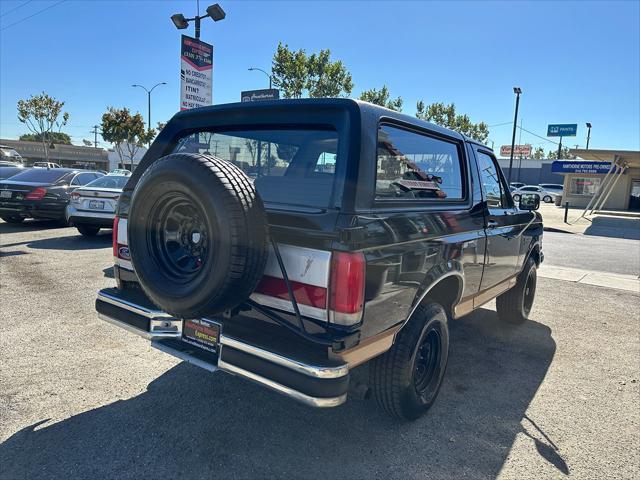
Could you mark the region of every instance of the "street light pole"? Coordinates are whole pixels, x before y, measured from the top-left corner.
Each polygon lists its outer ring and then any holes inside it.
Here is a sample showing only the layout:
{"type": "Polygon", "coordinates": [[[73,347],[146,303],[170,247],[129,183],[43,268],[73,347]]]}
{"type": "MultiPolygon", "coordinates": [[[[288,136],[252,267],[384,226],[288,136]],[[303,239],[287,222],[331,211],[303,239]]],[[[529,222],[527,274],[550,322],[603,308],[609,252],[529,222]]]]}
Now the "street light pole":
{"type": "MultiPolygon", "coordinates": [[[[272,75],[260,68],[254,67],[249,67],[248,70],[251,71],[259,71],[263,73],[268,76],[269,82],[269,89],[272,90],[272,75]]],[[[271,142],[268,142],[267,149],[267,175],[271,174],[270,173],[271,153],[271,142]]],[[[258,154],[257,153],[259,173],[261,168],[260,162],[261,148],[261,143],[259,140],[257,143],[257,148],[258,154]]]]}
{"type": "Polygon", "coordinates": [[[151,94],[153,90],[157,87],[161,85],[166,85],[166,82],[160,82],[155,85],[150,89],[138,84],[133,84],[132,87],[138,87],[142,88],[147,92],[148,100],[148,130],[151,130],[151,94]]]}
{"type": "Polygon", "coordinates": [[[590,149],[589,148],[590,136],[592,125],[590,122],[587,122],[586,125],[588,129],[588,133],[586,143],[586,150],[590,149]]]}
{"type": "Polygon", "coordinates": [[[249,67],[248,70],[251,71],[259,71],[265,74],[269,79],[269,89],[272,89],[272,75],[260,68],[254,67],[249,67]]]}
{"type": "Polygon", "coordinates": [[[226,14],[219,4],[210,5],[206,10],[206,15],[199,15],[199,1],[198,4],[198,11],[196,16],[192,18],[187,18],[181,13],[172,15],[171,19],[177,29],[187,29],[190,21],[195,21],[195,38],[200,39],[200,23],[203,18],[210,18],[215,22],[225,19],[226,14]]]}
{"type": "Polygon", "coordinates": [[[514,120],[513,126],[512,141],[511,147],[509,167],[508,182],[510,184],[512,174],[513,164],[513,159],[515,146],[515,142],[517,122],[518,115],[520,94],[523,93],[519,87],[514,87],[513,89],[516,96],[516,100],[514,120]]]}

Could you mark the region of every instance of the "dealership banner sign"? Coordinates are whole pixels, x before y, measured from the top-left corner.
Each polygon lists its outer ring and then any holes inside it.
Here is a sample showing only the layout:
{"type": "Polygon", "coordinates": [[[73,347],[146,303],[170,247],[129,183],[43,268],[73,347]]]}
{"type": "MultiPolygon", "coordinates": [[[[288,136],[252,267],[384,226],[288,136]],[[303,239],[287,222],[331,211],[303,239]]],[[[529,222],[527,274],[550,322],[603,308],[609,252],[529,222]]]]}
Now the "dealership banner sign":
{"type": "Polygon", "coordinates": [[[197,39],[182,35],[181,48],[181,87],[180,110],[184,110],[211,105],[212,101],[213,46],[197,39]]]}
{"type": "MultiPolygon", "coordinates": [[[[530,156],[532,151],[532,146],[528,144],[524,145],[514,145],[514,156],[530,156]]],[[[506,157],[511,155],[511,145],[504,145],[500,147],[500,156],[506,157]]]]}
{"type": "Polygon", "coordinates": [[[604,174],[608,173],[612,166],[611,162],[592,161],[588,162],[580,161],[554,161],[552,164],[552,173],[569,173],[592,174],[604,174]]]}
{"type": "Polygon", "coordinates": [[[258,101],[279,100],[279,89],[262,89],[260,90],[241,91],[241,102],[253,102],[258,101]]]}
{"type": "Polygon", "coordinates": [[[547,137],[572,137],[577,135],[577,124],[550,124],[548,126],[547,137]]]}

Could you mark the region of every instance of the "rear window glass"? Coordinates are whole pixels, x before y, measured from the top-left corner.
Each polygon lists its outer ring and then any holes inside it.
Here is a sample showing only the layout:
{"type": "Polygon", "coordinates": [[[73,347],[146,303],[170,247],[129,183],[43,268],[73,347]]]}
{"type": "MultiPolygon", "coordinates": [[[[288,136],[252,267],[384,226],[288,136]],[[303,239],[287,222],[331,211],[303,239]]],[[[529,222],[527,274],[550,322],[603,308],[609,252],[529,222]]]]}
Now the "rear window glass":
{"type": "Polygon", "coordinates": [[[58,169],[45,169],[35,168],[18,174],[11,178],[12,181],[16,181],[40,183],[54,183],[68,174],[68,171],[61,171],[58,169]]]}
{"type": "Polygon", "coordinates": [[[464,197],[463,180],[459,151],[457,144],[419,133],[386,125],[380,125],[378,132],[376,194],[376,199],[417,199],[460,200],[464,197]]]}
{"type": "Polygon", "coordinates": [[[243,170],[254,184],[264,202],[324,208],[329,207],[335,176],[336,166],[340,160],[338,153],[338,133],[334,130],[308,129],[260,129],[217,132],[201,132],[189,135],[179,140],[174,152],[183,152],[211,154],[234,164],[243,170]]]}
{"type": "Polygon", "coordinates": [[[85,185],[85,187],[111,188],[116,189],[123,189],[129,178],[128,176],[105,175],[99,178],[85,185]]]}

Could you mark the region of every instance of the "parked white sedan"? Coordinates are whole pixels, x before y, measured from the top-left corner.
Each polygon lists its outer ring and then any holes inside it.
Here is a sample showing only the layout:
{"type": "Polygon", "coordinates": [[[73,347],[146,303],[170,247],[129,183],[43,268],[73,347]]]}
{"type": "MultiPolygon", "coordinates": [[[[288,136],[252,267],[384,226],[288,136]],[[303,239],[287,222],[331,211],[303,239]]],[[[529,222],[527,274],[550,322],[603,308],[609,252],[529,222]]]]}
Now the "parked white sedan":
{"type": "Polygon", "coordinates": [[[82,187],[75,190],[70,196],[70,202],[67,207],[66,214],[68,222],[76,227],[81,234],[87,236],[95,236],[101,228],[112,228],[118,199],[130,175],[130,172],[115,171],[89,183],[82,187]]]}
{"type": "Polygon", "coordinates": [[[542,188],[541,186],[533,185],[526,185],[517,189],[512,192],[513,201],[518,202],[520,199],[522,193],[528,193],[537,194],[543,202],[548,203],[554,202],[558,192],[556,192],[542,188]]]}

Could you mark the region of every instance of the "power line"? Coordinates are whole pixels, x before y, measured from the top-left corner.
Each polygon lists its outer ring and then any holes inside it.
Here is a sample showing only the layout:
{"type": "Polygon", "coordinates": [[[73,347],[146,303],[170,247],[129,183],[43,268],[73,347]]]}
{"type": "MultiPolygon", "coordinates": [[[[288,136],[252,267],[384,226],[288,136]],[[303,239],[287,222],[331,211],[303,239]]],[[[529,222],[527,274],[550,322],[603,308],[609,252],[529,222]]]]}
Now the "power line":
{"type": "Polygon", "coordinates": [[[532,132],[524,128],[520,127],[517,127],[524,131],[536,137],[551,143],[558,145],[559,143],[548,139],[548,138],[543,137],[532,132]]]}
{"type": "Polygon", "coordinates": [[[5,12],[0,15],[0,18],[5,16],[18,9],[32,2],[34,0],[27,0],[27,1],[5,12]]]}
{"type": "Polygon", "coordinates": [[[6,26],[4,28],[0,29],[0,31],[3,31],[11,27],[23,22],[52,8],[65,2],[67,0],[61,0],[56,3],[48,6],[34,13],[33,14],[6,26]]]}

